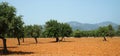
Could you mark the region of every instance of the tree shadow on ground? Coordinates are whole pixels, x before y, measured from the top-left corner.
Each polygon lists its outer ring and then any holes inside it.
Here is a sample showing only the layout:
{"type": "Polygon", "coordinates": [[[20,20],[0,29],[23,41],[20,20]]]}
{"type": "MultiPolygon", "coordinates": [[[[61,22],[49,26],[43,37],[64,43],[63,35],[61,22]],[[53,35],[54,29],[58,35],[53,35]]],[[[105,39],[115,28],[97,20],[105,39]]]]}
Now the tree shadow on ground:
{"type": "Polygon", "coordinates": [[[47,42],[50,43],[58,43],[55,41],[49,41],[51,42],[47,42]]]}
{"type": "MultiPolygon", "coordinates": [[[[9,46],[11,47],[6,47],[9,48],[17,48],[17,46],[9,46]]],[[[1,47],[0,45],[0,48],[4,48],[5,47],[1,47]]]]}
{"type": "Polygon", "coordinates": [[[73,41],[59,41],[62,42],[75,42],[73,41]]]}
{"type": "Polygon", "coordinates": [[[21,44],[18,46],[29,46],[31,44],[26,43],[28,44],[21,44]]]}
{"type": "Polygon", "coordinates": [[[3,52],[3,48],[1,51],[0,49],[0,55],[14,55],[12,54],[17,55],[22,55],[29,54],[33,54],[35,52],[29,52],[17,51],[9,51],[8,49],[8,52],[4,54],[3,52]]]}
{"type": "Polygon", "coordinates": [[[61,41],[57,42],[55,41],[51,41],[47,43],[54,43],[65,42],[75,42],[73,41],[61,41]]]}
{"type": "Polygon", "coordinates": [[[42,42],[34,43],[36,42],[32,42],[27,44],[44,44],[42,42]]]}

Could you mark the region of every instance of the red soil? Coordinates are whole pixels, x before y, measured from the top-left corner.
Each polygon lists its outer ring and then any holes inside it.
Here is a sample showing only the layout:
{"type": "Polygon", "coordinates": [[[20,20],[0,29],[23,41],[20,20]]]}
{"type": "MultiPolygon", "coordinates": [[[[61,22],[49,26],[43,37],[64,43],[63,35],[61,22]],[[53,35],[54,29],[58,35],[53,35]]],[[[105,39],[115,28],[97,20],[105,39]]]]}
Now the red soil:
{"type": "MultiPolygon", "coordinates": [[[[23,43],[21,38],[21,45],[17,45],[17,39],[15,38],[7,38],[7,46],[10,53],[6,55],[9,55],[14,56],[12,55],[19,56],[17,55],[23,56],[21,55],[30,56],[120,56],[120,38],[116,37],[112,37],[114,38],[107,38],[108,41],[103,41],[103,38],[66,38],[65,41],[56,43],[55,41],[54,43],[55,39],[56,38],[38,38],[38,42],[36,45],[34,38],[25,38],[25,42],[23,43]]],[[[1,38],[0,41],[0,52],[3,48],[3,46],[1,38]]],[[[0,55],[2,55],[1,52],[0,55]]]]}

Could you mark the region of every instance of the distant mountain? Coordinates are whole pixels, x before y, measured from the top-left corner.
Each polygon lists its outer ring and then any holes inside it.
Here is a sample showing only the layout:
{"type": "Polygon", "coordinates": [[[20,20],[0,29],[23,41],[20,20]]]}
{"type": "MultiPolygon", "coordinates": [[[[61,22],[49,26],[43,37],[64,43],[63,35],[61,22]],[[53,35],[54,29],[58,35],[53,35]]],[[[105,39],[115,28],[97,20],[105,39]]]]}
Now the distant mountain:
{"type": "Polygon", "coordinates": [[[94,24],[82,23],[74,21],[70,21],[72,22],[67,22],[72,28],[74,30],[78,29],[81,30],[93,30],[97,29],[101,26],[106,26],[110,24],[112,25],[114,29],[117,29],[118,26],[119,25],[112,22],[107,21],[105,22],[98,23],[94,24]]]}
{"type": "Polygon", "coordinates": [[[104,22],[98,23],[96,24],[99,26],[106,26],[110,24],[113,26],[117,26],[118,25],[114,23],[109,21],[104,22]]]}

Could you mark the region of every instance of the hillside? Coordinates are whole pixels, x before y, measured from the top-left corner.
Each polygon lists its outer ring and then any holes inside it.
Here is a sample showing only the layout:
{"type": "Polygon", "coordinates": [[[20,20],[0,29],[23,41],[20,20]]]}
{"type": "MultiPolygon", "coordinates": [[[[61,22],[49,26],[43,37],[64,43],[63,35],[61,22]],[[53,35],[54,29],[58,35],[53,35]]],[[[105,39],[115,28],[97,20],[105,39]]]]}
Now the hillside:
{"type": "Polygon", "coordinates": [[[72,22],[66,22],[71,25],[69,26],[71,26],[73,30],[79,29],[80,30],[93,30],[97,29],[101,26],[106,26],[110,24],[112,25],[114,29],[117,29],[118,28],[118,24],[111,22],[108,21],[94,24],[84,23],[77,22],[75,21],[70,21],[72,22]]]}

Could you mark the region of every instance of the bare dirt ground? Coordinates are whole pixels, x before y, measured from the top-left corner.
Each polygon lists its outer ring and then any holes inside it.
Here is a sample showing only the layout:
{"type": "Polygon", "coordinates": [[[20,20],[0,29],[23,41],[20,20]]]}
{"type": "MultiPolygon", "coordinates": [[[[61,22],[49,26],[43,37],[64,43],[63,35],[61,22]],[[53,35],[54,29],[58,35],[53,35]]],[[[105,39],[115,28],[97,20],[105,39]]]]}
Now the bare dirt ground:
{"type": "MultiPolygon", "coordinates": [[[[120,38],[116,37],[111,38],[107,38],[108,41],[103,41],[102,42],[103,38],[86,38],[82,37],[84,38],[66,38],[65,41],[56,43],[55,41],[54,43],[55,39],[56,38],[38,38],[39,43],[37,44],[36,44],[34,39],[32,38],[25,38],[25,42],[23,43],[21,39],[21,45],[17,45],[17,39],[15,38],[7,38],[7,45],[9,52],[10,53],[6,55],[10,56],[8,55],[13,56],[20,56],[18,55],[23,56],[23,55],[28,56],[120,56],[120,38]]],[[[3,46],[1,38],[0,41],[0,51],[3,49],[3,46]]],[[[0,55],[1,56],[2,54],[0,53],[0,55]]]]}

